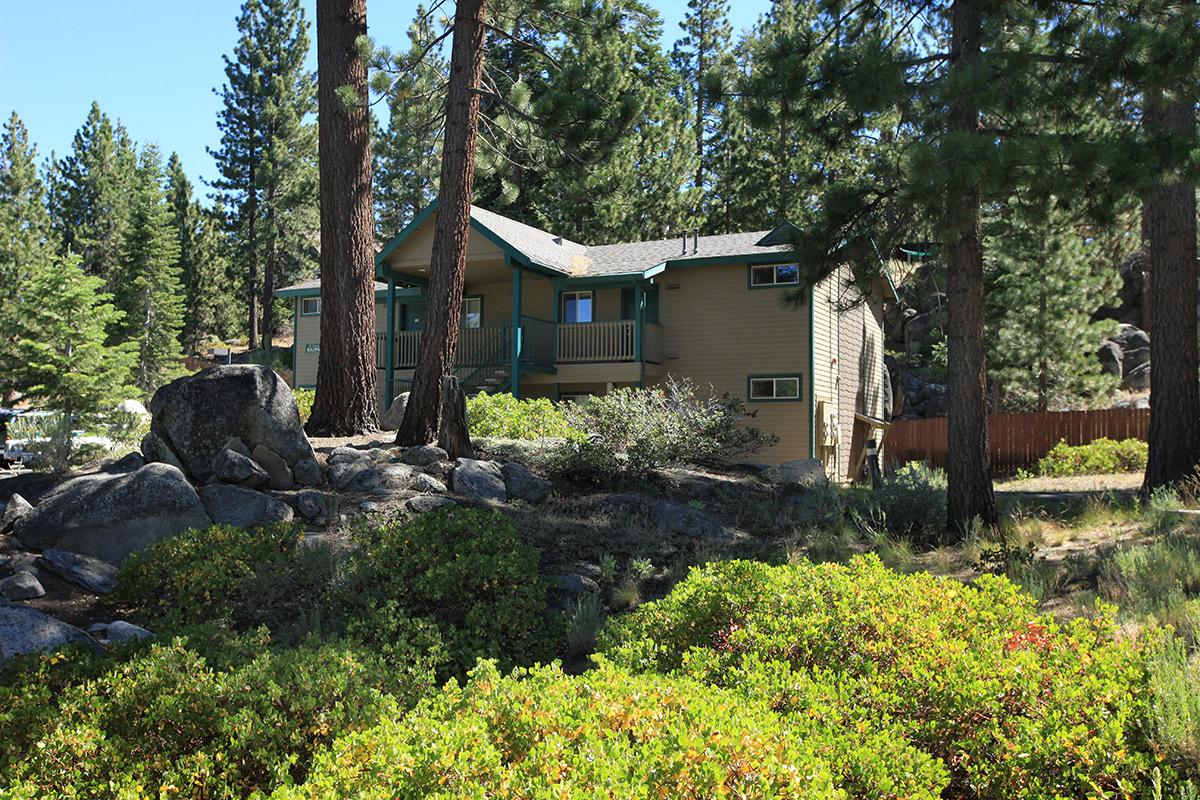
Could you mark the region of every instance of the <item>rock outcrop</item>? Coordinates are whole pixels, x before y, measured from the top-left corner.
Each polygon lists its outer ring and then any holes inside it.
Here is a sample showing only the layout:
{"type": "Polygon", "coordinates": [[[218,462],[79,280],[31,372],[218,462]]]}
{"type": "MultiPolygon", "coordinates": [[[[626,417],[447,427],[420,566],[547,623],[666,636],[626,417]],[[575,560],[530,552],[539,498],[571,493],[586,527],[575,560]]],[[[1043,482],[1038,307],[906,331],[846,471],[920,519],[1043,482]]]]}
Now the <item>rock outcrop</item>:
{"type": "Polygon", "coordinates": [[[40,652],[49,652],[71,644],[79,644],[99,652],[102,647],[82,630],[29,607],[0,603],[0,665],[16,655],[40,652]]]}
{"type": "Polygon", "coordinates": [[[130,554],[160,540],[193,528],[210,526],[212,522],[196,492],[177,468],[161,463],[153,463],[127,475],[88,475],[65,482],[43,500],[19,522],[14,530],[16,537],[27,547],[41,550],[55,548],[93,556],[119,565],[130,554]]]}
{"type": "Polygon", "coordinates": [[[212,484],[199,488],[198,493],[209,516],[214,523],[244,528],[257,527],[277,523],[291,522],[294,517],[292,507],[265,493],[227,484],[212,484]]]}
{"type": "MultiPolygon", "coordinates": [[[[253,453],[260,446],[279,457],[289,469],[300,460],[314,458],[312,447],[302,428],[298,410],[290,389],[278,375],[269,368],[251,365],[213,366],[193,375],[178,379],[160,388],[148,406],[152,415],[151,432],[157,441],[151,441],[154,450],[160,444],[176,456],[186,474],[197,483],[205,483],[214,477],[214,460],[235,436],[253,453]]],[[[146,452],[147,459],[153,460],[152,453],[146,452]]],[[[270,468],[254,459],[270,473],[270,468]]]]}
{"type": "Polygon", "coordinates": [[[507,501],[508,495],[500,465],[495,462],[466,458],[460,458],[455,461],[455,467],[451,477],[451,484],[453,491],[470,499],[483,500],[507,501]]]}

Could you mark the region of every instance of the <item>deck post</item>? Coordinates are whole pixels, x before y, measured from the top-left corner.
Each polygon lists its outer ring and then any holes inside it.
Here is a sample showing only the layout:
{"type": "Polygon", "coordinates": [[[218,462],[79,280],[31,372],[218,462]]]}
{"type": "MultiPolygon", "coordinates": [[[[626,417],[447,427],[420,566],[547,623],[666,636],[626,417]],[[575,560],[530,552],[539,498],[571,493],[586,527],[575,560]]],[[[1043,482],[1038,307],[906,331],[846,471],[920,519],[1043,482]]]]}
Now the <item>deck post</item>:
{"type": "Polygon", "coordinates": [[[634,289],[634,316],[635,320],[634,335],[634,353],[635,361],[639,362],[643,362],[644,330],[644,291],[641,283],[636,283],[634,289]]]}
{"type": "Polygon", "coordinates": [[[511,376],[511,392],[514,397],[520,397],[520,366],[521,344],[521,316],[522,294],[522,271],[519,264],[513,264],[510,257],[506,256],[506,260],[512,269],[513,278],[512,301],[512,329],[511,376]]]}
{"type": "Polygon", "coordinates": [[[389,409],[395,397],[395,317],[396,283],[394,275],[390,275],[387,282],[386,334],[385,349],[385,396],[383,406],[385,412],[389,409]]]}

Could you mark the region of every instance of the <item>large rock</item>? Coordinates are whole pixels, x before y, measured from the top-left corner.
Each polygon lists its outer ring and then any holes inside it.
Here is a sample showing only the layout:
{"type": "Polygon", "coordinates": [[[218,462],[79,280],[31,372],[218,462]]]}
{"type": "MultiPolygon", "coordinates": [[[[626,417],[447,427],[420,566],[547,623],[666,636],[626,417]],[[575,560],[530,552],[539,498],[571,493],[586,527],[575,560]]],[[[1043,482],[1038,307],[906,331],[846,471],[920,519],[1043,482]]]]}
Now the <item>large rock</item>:
{"type": "Polygon", "coordinates": [[[508,496],[530,502],[540,502],[550,495],[552,487],[550,482],[536,475],[522,464],[515,462],[507,462],[502,468],[502,476],[508,496]]]}
{"type": "Polygon", "coordinates": [[[231,448],[226,448],[219,453],[214,460],[213,467],[216,478],[220,481],[250,488],[254,488],[270,481],[270,476],[264,468],[246,455],[231,448]]]}
{"type": "Polygon", "coordinates": [[[448,460],[448,453],[443,449],[433,444],[427,444],[409,448],[402,453],[402,461],[407,464],[423,467],[448,460]]]}
{"type": "Polygon", "coordinates": [[[105,631],[106,639],[112,644],[122,644],[145,639],[154,638],[154,634],[143,628],[123,620],[117,620],[107,625],[105,631]]]}
{"type": "Polygon", "coordinates": [[[1122,388],[1137,391],[1150,389],[1151,364],[1145,363],[1126,372],[1122,382],[1122,388]]]}
{"type": "Polygon", "coordinates": [[[6,533],[12,529],[33,510],[33,506],[29,503],[19,494],[13,493],[5,506],[3,515],[0,519],[0,533],[6,533]]]}
{"type": "Polygon", "coordinates": [[[28,571],[21,570],[6,578],[0,580],[0,597],[10,601],[18,601],[38,598],[45,594],[45,590],[37,577],[28,571]]]}
{"type": "Polygon", "coordinates": [[[737,534],[724,526],[711,515],[685,504],[666,500],[658,500],[650,508],[649,517],[654,524],[668,532],[696,538],[722,542],[732,542],[738,538],[737,534]]]}
{"type": "Polygon", "coordinates": [[[179,470],[166,464],[153,463],[127,475],[91,475],[68,480],[47,497],[16,526],[15,535],[28,547],[39,549],[57,548],[92,556],[118,564],[130,554],[155,542],[178,534],[190,528],[209,527],[212,522],[196,492],[179,470]]]}
{"type": "Polygon", "coordinates": [[[804,487],[816,484],[824,484],[829,482],[822,461],[815,459],[799,459],[785,462],[768,468],[763,474],[764,478],[786,489],[804,487]]]}
{"type": "Polygon", "coordinates": [[[508,496],[500,465],[495,462],[466,458],[458,458],[455,463],[455,467],[451,477],[451,485],[454,492],[472,499],[506,501],[508,496]]]}
{"type": "Polygon", "coordinates": [[[287,461],[281,456],[263,444],[257,444],[251,453],[252,460],[262,468],[268,475],[271,488],[277,490],[285,490],[291,488],[294,481],[292,471],[287,461]]]}
{"type": "Polygon", "coordinates": [[[71,644],[79,644],[99,652],[102,647],[83,631],[32,608],[0,603],[0,664],[19,654],[52,651],[71,644]]]}
{"type": "Polygon", "coordinates": [[[274,452],[290,467],[300,460],[315,456],[302,428],[297,407],[290,389],[272,369],[254,365],[213,366],[191,376],[178,379],[160,388],[149,403],[153,418],[151,430],[181,461],[187,474],[200,484],[213,478],[213,460],[232,437],[238,437],[252,451],[260,445],[274,452]]]}
{"type": "Polygon", "coordinates": [[[292,466],[293,476],[296,484],[308,487],[318,487],[324,482],[324,475],[320,464],[315,458],[305,458],[298,461],[292,466]]]}
{"type": "Polygon", "coordinates": [[[1111,340],[1107,340],[1102,343],[1097,351],[1097,357],[1104,373],[1120,378],[1123,372],[1123,366],[1124,354],[1119,344],[1111,340]]]}
{"type": "Polygon", "coordinates": [[[292,508],[279,500],[261,492],[226,484],[213,484],[199,488],[198,492],[206,510],[214,523],[244,528],[252,528],[282,522],[291,522],[294,517],[292,508]]]}
{"type": "Polygon", "coordinates": [[[383,480],[379,470],[373,461],[368,458],[359,458],[351,461],[342,461],[331,466],[328,475],[331,486],[336,489],[346,491],[368,492],[379,486],[383,480]]]}
{"type": "Polygon", "coordinates": [[[48,549],[42,553],[38,563],[50,573],[98,594],[106,594],[112,592],[117,584],[118,570],[114,565],[106,561],[88,556],[57,549],[48,549]]]}
{"type": "Polygon", "coordinates": [[[404,392],[396,397],[388,408],[380,418],[380,429],[386,431],[394,431],[399,430],[404,414],[409,396],[409,392],[404,392]]]}
{"type": "Polygon", "coordinates": [[[418,514],[428,513],[445,507],[458,505],[455,501],[447,497],[431,494],[411,497],[406,503],[406,508],[412,512],[418,514]]]}

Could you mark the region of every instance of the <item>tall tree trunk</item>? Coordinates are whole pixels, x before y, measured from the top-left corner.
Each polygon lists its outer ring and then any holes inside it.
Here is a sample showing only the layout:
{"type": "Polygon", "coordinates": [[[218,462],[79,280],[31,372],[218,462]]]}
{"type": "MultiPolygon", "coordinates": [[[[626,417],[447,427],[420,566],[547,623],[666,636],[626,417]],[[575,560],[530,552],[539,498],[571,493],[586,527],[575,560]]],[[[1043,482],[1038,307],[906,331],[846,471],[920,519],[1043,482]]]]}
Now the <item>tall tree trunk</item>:
{"type": "Polygon", "coordinates": [[[355,42],[367,33],[366,0],[317,0],[320,205],[321,348],[318,364],[318,387],[307,429],[312,434],[353,435],[378,429],[378,404],[376,386],[374,268],[375,245],[372,189],[371,126],[366,69],[355,42]],[[358,102],[349,109],[336,92],[341,86],[354,86],[358,102]]]}
{"type": "MultiPolygon", "coordinates": [[[[1149,457],[1142,490],[1146,494],[1191,475],[1200,461],[1200,377],[1198,373],[1196,260],[1197,256],[1196,187],[1171,175],[1172,165],[1167,164],[1157,185],[1150,191],[1144,206],[1144,228],[1149,240],[1151,318],[1150,322],[1151,374],[1149,457]]],[[[1177,136],[1179,141],[1188,141],[1194,137],[1197,121],[1193,98],[1188,92],[1169,99],[1159,88],[1146,93],[1145,123],[1152,136],[1159,137],[1177,136]]]]}
{"type": "Polygon", "coordinates": [[[478,127],[479,97],[477,90],[482,74],[485,0],[460,0],[456,4],[437,215],[431,258],[428,307],[411,392],[396,440],[398,444],[417,445],[435,442],[439,434],[442,410],[443,377],[450,374],[459,336],[459,323],[464,284],[478,127]]]}
{"type": "MultiPolygon", "coordinates": [[[[973,182],[948,187],[944,223],[948,268],[948,389],[947,522],[950,535],[961,538],[975,518],[991,526],[997,521],[988,455],[986,353],[984,335],[985,301],[979,184],[973,182]]],[[[980,58],[981,20],[980,0],[956,0],[952,9],[951,77],[974,71],[980,58]]],[[[970,88],[959,89],[949,104],[948,136],[980,136],[980,110],[970,88]]]]}
{"type": "MultiPolygon", "coordinates": [[[[258,211],[257,200],[251,189],[251,196],[248,205],[251,209],[247,239],[250,253],[248,269],[248,347],[250,351],[257,350],[259,345],[258,328],[258,278],[257,261],[258,257],[257,242],[257,217],[258,211]]],[[[254,180],[254,168],[251,167],[250,175],[251,185],[254,180]]]]}
{"type": "Polygon", "coordinates": [[[262,347],[269,357],[273,344],[274,322],[274,295],[275,277],[278,270],[278,262],[277,232],[275,228],[275,213],[273,205],[273,199],[269,199],[267,215],[268,245],[264,266],[263,283],[261,295],[262,313],[262,326],[260,334],[262,347]]]}

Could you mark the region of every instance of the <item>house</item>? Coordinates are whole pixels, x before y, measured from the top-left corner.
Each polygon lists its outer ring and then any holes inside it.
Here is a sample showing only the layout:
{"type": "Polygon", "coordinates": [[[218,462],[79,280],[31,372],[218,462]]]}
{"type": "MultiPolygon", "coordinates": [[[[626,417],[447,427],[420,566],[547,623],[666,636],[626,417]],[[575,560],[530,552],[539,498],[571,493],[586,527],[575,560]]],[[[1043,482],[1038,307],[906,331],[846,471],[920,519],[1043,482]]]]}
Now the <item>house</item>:
{"type": "MultiPolygon", "coordinates": [[[[884,418],[883,306],[894,298],[883,285],[864,298],[839,273],[806,287],[779,230],[594,246],[586,246],[473,206],[456,372],[467,391],[510,391],[519,396],[569,400],[605,393],[615,387],[650,386],[672,374],[744,399],[757,414],[755,424],[779,436],[779,443],[760,454],[764,464],[819,457],[830,476],[844,480],[859,476],[866,443],[884,418]],[[782,298],[803,289],[803,302],[786,306],[782,298]]],[[[414,370],[421,334],[437,204],[421,213],[381,250],[376,259],[376,349],[381,403],[405,390],[414,370]]],[[[316,385],[319,344],[320,286],[310,280],[276,292],[295,301],[295,382],[304,388],[316,385]]]]}

